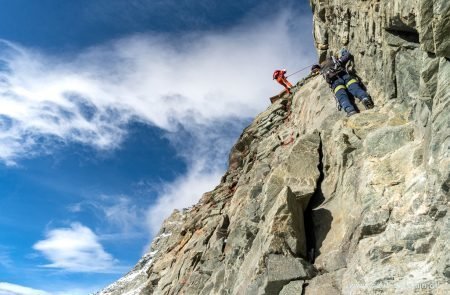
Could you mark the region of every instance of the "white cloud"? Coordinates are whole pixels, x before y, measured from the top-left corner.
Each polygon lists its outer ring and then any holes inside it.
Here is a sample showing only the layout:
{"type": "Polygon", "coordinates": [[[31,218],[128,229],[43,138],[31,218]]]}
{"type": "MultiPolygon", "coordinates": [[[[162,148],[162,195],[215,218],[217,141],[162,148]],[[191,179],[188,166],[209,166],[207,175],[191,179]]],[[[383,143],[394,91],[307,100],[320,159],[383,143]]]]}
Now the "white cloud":
{"type": "Polygon", "coordinates": [[[43,266],[47,268],[53,268],[65,270],[71,272],[90,272],[113,273],[123,270],[123,268],[119,269],[117,265],[117,261],[111,254],[107,253],[99,242],[97,235],[88,228],[78,223],[72,223],[69,228],[59,228],[50,230],[46,234],[46,239],[37,242],[33,247],[36,250],[40,251],[51,263],[43,266]]]}
{"type": "Polygon", "coordinates": [[[84,288],[77,287],[73,288],[66,286],[64,290],[52,291],[46,291],[28,287],[16,284],[5,282],[0,282],[0,295],[59,295],[80,295],[93,294],[102,287],[100,286],[92,286],[84,288]]]}
{"type": "Polygon", "coordinates": [[[111,149],[118,146],[126,133],[126,124],[133,120],[140,120],[172,132],[180,125],[189,130],[191,126],[229,119],[250,117],[267,105],[269,96],[282,89],[271,80],[271,74],[274,68],[287,67],[293,71],[313,60],[315,53],[305,54],[292,40],[299,40],[298,31],[291,31],[289,25],[293,16],[285,13],[277,18],[270,18],[258,24],[245,23],[227,32],[206,32],[171,38],[155,35],[140,35],[115,41],[109,44],[92,48],[85,52],[69,58],[56,58],[4,41],[0,41],[0,99],[2,103],[0,110],[0,159],[12,165],[19,157],[31,156],[48,151],[57,142],[63,143],[78,142],[102,149],[111,149]]]}
{"type": "Polygon", "coordinates": [[[50,295],[50,293],[44,291],[31,288],[18,285],[5,282],[0,282],[0,295],[50,295]]]}
{"type": "Polygon", "coordinates": [[[139,214],[138,210],[135,204],[134,205],[128,197],[122,196],[117,199],[115,203],[110,206],[106,206],[102,208],[104,213],[106,217],[110,222],[118,227],[123,231],[128,232],[137,224],[138,224],[139,214]]]}
{"type": "MultiPolygon", "coordinates": [[[[0,160],[10,165],[22,157],[50,152],[54,144],[76,142],[92,146],[98,149],[113,149],[119,146],[127,132],[127,124],[135,119],[165,130],[166,135],[187,164],[187,172],[172,183],[161,184],[156,204],[148,209],[147,219],[152,233],[156,232],[162,220],[175,208],[186,207],[196,202],[203,193],[214,188],[224,170],[224,160],[243,123],[269,104],[268,97],[281,91],[281,87],[272,80],[272,71],[277,68],[287,68],[291,73],[311,63],[316,59],[311,35],[311,21],[300,16],[283,13],[276,17],[263,19],[258,22],[245,22],[228,31],[198,32],[183,36],[137,35],[92,48],[76,56],[55,58],[5,41],[0,42],[0,92],[0,160]]],[[[124,202],[115,206],[105,205],[103,212],[110,217],[110,222],[125,229],[135,218],[131,203],[124,202]]],[[[56,258],[49,249],[45,254],[53,262],[50,266],[61,267],[66,261],[61,250],[56,258]]],[[[100,253],[106,255],[103,262],[114,264],[98,243],[100,253]]]]}
{"type": "Polygon", "coordinates": [[[185,158],[188,165],[188,170],[182,175],[174,181],[170,183],[165,183],[155,188],[158,191],[156,203],[151,205],[147,212],[147,222],[149,226],[151,236],[155,235],[160,228],[162,221],[170,215],[174,209],[180,209],[188,207],[197,202],[204,193],[213,189],[218,185],[225,169],[225,165],[230,148],[236,139],[235,136],[229,136],[226,132],[235,131],[241,132],[242,128],[242,122],[231,121],[226,123],[217,123],[209,126],[203,125],[192,126],[193,128],[189,134],[182,135],[178,134],[170,140],[177,146],[186,146],[181,151],[181,155],[185,158]]]}
{"type": "Polygon", "coordinates": [[[105,195],[101,195],[96,198],[91,197],[87,200],[68,206],[68,210],[74,213],[79,213],[88,210],[92,212],[102,223],[106,223],[106,230],[117,233],[107,234],[102,233],[99,237],[101,239],[109,239],[118,238],[126,236],[135,236],[137,231],[141,230],[143,213],[144,209],[138,206],[136,202],[130,197],[123,195],[113,196],[105,195]]]}
{"type": "Polygon", "coordinates": [[[156,203],[149,208],[147,215],[147,219],[151,234],[154,235],[159,231],[162,221],[169,216],[175,208],[179,209],[188,207],[196,202],[202,194],[213,189],[218,183],[223,172],[224,171],[218,169],[211,171],[205,172],[201,166],[193,166],[189,172],[172,183],[165,184],[161,189],[162,190],[156,203]]]}

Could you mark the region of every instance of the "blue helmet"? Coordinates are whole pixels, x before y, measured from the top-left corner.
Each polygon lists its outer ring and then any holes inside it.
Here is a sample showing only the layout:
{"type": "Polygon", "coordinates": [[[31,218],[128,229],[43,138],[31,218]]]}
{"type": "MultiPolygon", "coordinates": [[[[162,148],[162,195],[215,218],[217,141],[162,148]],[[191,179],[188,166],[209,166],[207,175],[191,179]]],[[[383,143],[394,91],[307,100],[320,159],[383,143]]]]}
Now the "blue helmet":
{"type": "Polygon", "coordinates": [[[339,57],[341,57],[348,54],[350,52],[344,47],[340,49],[339,52],[339,57]]]}

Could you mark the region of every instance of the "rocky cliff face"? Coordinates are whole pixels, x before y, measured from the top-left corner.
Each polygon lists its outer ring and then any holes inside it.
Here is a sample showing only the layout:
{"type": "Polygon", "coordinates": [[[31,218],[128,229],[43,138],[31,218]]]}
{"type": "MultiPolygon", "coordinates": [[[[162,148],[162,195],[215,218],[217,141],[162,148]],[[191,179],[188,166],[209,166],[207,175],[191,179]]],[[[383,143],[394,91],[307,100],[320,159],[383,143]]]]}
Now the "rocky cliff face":
{"type": "Polygon", "coordinates": [[[450,294],[450,192],[450,2],[446,0],[359,0],[311,0],[314,16],[314,34],[319,55],[322,59],[345,45],[354,54],[357,73],[374,99],[375,108],[347,118],[336,110],[334,99],[327,85],[321,77],[312,77],[300,82],[293,96],[290,111],[286,99],[279,100],[262,113],[247,127],[230,153],[229,167],[220,184],[211,192],[204,194],[199,203],[189,209],[175,212],[165,222],[158,237],[153,241],[150,251],[127,276],[104,290],[100,294],[364,294],[375,292],[389,294],[450,294]]]}

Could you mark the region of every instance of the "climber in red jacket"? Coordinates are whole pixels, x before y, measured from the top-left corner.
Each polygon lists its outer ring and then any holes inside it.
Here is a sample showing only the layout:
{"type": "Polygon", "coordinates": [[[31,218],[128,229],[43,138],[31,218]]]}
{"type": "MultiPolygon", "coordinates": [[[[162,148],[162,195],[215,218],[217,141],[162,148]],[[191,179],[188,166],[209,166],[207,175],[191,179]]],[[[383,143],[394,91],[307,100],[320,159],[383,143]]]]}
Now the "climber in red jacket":
{"type": "Polygon", "coordinates": [[[290,89],[291,88],[293,87],[291,83],[285,78],[286,70],[284,69],[280,70],[275,70],[273,74],[273,79],[275,80],[283,86],[289,94],[291,94],[290,89]]]}

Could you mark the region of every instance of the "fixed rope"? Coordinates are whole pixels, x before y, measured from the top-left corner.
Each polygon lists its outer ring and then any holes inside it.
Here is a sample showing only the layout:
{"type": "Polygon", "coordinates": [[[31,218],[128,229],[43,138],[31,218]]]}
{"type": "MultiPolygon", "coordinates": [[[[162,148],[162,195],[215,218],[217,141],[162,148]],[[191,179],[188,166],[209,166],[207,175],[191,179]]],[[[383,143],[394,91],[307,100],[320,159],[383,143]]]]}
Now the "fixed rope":
{"type": "Polygon", "coordinates": [[[310,64],[312,65],[309,65],[291,74],[286,76],[286,78],[287,78],[304,70],[308,68],[309,68],[315,64],[310,64]]]}

